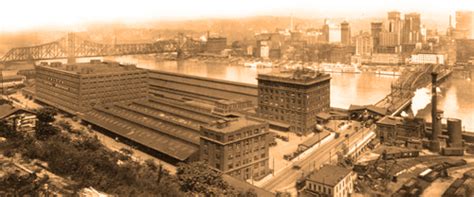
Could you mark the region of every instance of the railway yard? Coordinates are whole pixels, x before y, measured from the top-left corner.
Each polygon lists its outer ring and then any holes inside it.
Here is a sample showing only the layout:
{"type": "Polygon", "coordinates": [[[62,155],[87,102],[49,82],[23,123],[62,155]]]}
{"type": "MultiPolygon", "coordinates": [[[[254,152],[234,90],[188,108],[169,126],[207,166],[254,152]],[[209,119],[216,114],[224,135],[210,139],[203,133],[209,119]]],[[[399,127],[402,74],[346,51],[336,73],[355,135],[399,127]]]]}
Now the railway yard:
{"type": "Polygon", "coordinates": [[[369,194],[385,196],[389,195],[394,196],[461,196],[460,191],[465,193],[466,187],[472,189],[472,186],[467,184],[472,183],[472,175],[474,171],[474,155],[454,156],[445,156],[435,155],[427,151],[409,149],[380,145],[372,151],[365,153],[358,162],[354,164],[354,170],[357,175],[355,186],[356,196],[365,196],[361,194],[369,194]]]}

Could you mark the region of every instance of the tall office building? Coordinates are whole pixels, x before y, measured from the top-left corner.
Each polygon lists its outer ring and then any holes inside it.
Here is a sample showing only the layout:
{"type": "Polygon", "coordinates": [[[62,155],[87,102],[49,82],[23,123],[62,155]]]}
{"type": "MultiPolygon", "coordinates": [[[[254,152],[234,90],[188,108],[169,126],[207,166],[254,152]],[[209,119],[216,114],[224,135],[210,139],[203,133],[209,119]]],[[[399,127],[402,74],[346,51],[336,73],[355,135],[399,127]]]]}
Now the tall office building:
{"type": "Polygon", "coordinates": [[[474,15],[472,11],[457,11],[456,14],[456,18],[455,37],[458,39],[474,39],[474,22],[473,17],[474,15]]]}
{"type": "Polygon", "coordinates": [[[356,55],[366,56],[370,56],[373,52],[373,39],[371,35],[369,33],[365,32],[363,33],[362,33],[356,37],[356,55]]]}
{"type": "Polygon", "coordinates": [[[389,32],[391,36],[389,37],[395,37],[395,45],[400,45],[401,43],[401,42],[402,22],[400,16],[400,12],[396,11],[390,11],[392,12],[388,12],[388,32],[389,32]]]}
{"type": "Polygon", "coordinates": [[[59,62],[49,64],[43,63],[35,67],[36,73],[36,100],[47,104],[69,113],[74,114],[88,110],[97,105],[107,104],[117,102],[146,98],[148,89],[147,80],[147,71],[143,69],[139,69],[134,65],[124,65],[114,62],[101,62],[97,60],[92,60],[88,63],[62,64],[59,62]]]}
{"type": "Polygon", "coordinates": [[[325,20],[322,30],[323,30],[323,34],[325,39],[325,42],[330,43],[341,43],[341,27],[338,25],[331,23],[327,20],[325,20]]]}
{"type": "Polygon", "coordinates": [[[351,31],[350,24],[346,21],[345,21],[340,24],[341,28],[341,43],[345,45],[351,45],[351,31]]]}
{"type": "Polygon", "coordinates": [[[416,44],[416,43],[421,41],[421,23],[420,14],[418,13],[410,13],[405,15],[402,33],[402,44],[416,44]]]}
{"type": "Polygon", "coordinates": [[[382,32],[383,28],[383,23],[381,22],[372,22],[371,25],[371,35],[372,35],[374,51],[376,51],[380,44],[380,33],[382,32]]]}
{"type": "Polygon", "coordinates": [[[258,105],[257,114],[262,118],[281,123],[288,124],[290,131],[302,134],[307,134],[315,130],[316,124],[316,115],[322,111],[328,110],[330,106],[330,75],[317,72],[305,69],[298,69],[296,70],[275,72],[264,74],[259,74],[257,78],[258,82],[258,105]]]}
{"type": "Polygon", "coordinates": [[[269,168],[269,127],[267,122],[248,117],[244,117],[234,120],[219,120],[206,126],[201,126],[200,147],[200,159],[208,164],[211,168],[223,173],[227,174],[243,180],[252,179],[259,179],[270,173],[269,168]]]}
{"type": "Polygon", "coordinates": [[[206,52],[211,53],[219,54],[220,53],[226,48],[227,44],[227,38],[225,37],[210,37],[208,36],[206,44],[206,52]]]}

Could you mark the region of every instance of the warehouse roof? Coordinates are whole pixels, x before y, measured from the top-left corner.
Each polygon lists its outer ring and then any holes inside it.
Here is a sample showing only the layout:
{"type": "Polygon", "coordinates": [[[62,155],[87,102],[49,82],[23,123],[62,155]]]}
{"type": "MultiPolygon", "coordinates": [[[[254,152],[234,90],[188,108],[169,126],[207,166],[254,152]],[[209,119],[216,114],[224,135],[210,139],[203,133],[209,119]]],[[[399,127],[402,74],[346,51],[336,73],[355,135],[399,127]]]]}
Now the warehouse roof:
{"type": "Polygon", "coordinates": [[[6,104],[0,104],[0,119],[6,118],[6,117],[11,115],[19,111],[27,112],[32,113],[34,113],[30,111],[25,109],[15,107],[12,105],[8,104],[4,103],[6,104]]]}
{"type": "Polygon", "coordinates": [[[89,112],[84,115],[83,119],[88,122],[103,128],[116,134],[131,140],[167,155],[181,161],[185,160],[198,151],[199,148],[195,145],[190,144],[192,143],[187,143],[181,140],[148,128],[144,127],[133,122],[125,121],[95,110],[89,112]]]}
{"type": "Polygon", "coordinates": [[[233,132],[238,131],[243,128],[249,127],[257,125],[263,124],[264,122],[257,121],[257,120],[245,117],[241,117],[234,120],[226,120],[222,119],[217,121],[215,121],[208,126],[203,126],[206,128],[210,130],[222,133],[229,133],[233,132]]]}

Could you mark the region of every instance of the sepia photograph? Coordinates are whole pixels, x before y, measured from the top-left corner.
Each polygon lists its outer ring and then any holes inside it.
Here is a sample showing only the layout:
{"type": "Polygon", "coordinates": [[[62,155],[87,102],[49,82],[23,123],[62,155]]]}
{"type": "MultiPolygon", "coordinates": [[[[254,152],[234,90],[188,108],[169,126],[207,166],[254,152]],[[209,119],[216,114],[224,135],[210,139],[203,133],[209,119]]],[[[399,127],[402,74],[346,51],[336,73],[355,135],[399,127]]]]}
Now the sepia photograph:
{"type": "Polygon", "coordinates": [[[0,197],[375,197],[474,197],[474,53],[474,0],[243,0],[9,0],[2,3],[0,16],[0,197]]]}

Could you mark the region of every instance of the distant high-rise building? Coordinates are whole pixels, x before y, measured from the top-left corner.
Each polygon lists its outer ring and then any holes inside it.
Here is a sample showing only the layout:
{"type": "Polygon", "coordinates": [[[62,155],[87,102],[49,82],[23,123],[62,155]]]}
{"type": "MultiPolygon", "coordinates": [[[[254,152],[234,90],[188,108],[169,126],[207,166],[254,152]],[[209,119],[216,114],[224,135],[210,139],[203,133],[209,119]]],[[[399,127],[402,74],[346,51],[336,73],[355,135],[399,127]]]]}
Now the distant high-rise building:
{"type": "Polygon", "coordinates": [[[366,56],[370,56],[373,52],[373,39],[371,35],[368,33],[366,32],[361,34],[356,37],[356,55],[366,56]]]}
{"type": "Polygon", "coordinates": [[[225,37],[208,37],[207,39],[206,48],[206,52],[211,53],[216,53],[216,54],[220,53],[226,48],[227,44],[227,38],[225,37]]]}
{"type": "Polygon", "coordinates": [[[416,44],[416,43],[421,41],[421,23],[420,14],[418,13],[408,13],[410,14],[405,14],[405,16],[402,34],[402,44],[416,44]]]}
{"type": "Polygon", "coordinates": [[[474,30],[473,17],[474,15],[472,11],[457,11],[456,14],[456,18],[455,37],[459,39],[470,39],[474,38],[474,33],[473,28],[474,30]]]}
{"type": "Polygon", "coordinates": [[[345,45],[350,45],[351,43],[351,31],[350,24],[347,22],[345,21],[341,23],[341,43],[345,45]]]}
{"type": "Polygon", "coordinates": [[[394,21],[401,20],[400,16],[401,16],[400,12],[396,11],[390,11],[392,12],[388,12],[388,18],[389,22],[390,20],[394,21]]]}
{"type": "Polygon", "coordinates": [[[398,45],[399,45],[399,34],[398,34],[394,32],[382,31],[380,34],[380,41],[379,45],[385,47],[394,47],[398,45]]]}
{"type": "Polygon", "coordinates": [[[400,12],[396,11],[391,11],[393,12],[388,12],[388,31],[390,34],[390,36],[391,40],[394,36],[395,38],[395,43],[392,44],[396,45],[400,45],[401,44],[402,22],[400,16],[400,12]]]}
{"type": "Polygon", "coordinates": [[[380,33],[382,32],[383,28],[383,23],[381,22],[372,22],[371,25],[371,33],[373,41],[373,46],[376,50],[380,43],[380,33]]]}
{"type": "Polygon", "coordinates": [[[341,41],[341,28],[337,25],[331,23],[327,20],[325,20],[325,24],[323,26],[323,34],[325,38],[325,42],[330,43],[340,43],[341,41]]]}

